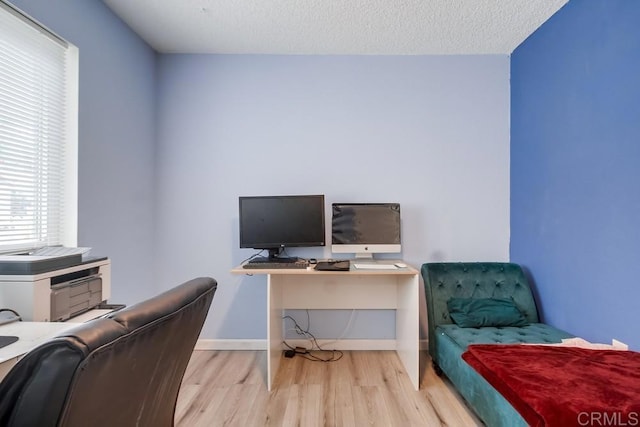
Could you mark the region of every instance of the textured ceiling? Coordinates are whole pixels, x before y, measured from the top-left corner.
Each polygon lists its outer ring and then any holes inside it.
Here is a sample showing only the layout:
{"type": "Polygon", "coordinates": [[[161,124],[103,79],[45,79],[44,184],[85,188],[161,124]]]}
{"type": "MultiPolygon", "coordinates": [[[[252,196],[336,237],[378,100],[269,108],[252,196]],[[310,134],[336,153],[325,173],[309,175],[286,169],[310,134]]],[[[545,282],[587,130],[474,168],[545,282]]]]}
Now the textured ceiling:
{"type": "Polygon", "coordinates": [[[112,10],[157,51],[165,53],[300,54],[377,54],[400,55],[442,54],[511,54],[516,47],[569,0],[102,0],[112,10]]]}

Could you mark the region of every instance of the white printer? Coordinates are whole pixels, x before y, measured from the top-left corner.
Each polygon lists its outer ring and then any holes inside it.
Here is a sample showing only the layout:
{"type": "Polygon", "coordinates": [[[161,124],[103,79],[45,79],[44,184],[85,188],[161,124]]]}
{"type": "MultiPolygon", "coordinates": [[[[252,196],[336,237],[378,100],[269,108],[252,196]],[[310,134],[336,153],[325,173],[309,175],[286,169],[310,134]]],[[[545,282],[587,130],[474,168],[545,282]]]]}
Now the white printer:
{"type": "Polygon", "coordinates": [[[82,257],[82,255],[56,256],[40,256],[15,255],[0,257],[0,307],[9,308],[19,313],[24,321],[63,321],[92,309],[107,301],[110,297],[110,260],[106,257],[82,257]]]}

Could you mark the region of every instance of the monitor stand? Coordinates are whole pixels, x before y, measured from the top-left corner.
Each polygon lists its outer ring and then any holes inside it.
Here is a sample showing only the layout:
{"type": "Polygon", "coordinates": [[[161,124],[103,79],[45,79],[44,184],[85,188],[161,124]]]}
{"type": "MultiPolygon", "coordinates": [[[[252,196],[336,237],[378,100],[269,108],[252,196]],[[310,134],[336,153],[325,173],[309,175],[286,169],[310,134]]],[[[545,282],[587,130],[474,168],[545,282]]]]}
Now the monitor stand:
{"type": "Polygon", "coordinates": [[[300,260],[298,257],[281,257],[280,255],[282,252],[282,248],[276,248],[272,249],[268,249],[269,253],[268,257],[256,257],[251,259],[248,263],[294,263],[300,260]]]}

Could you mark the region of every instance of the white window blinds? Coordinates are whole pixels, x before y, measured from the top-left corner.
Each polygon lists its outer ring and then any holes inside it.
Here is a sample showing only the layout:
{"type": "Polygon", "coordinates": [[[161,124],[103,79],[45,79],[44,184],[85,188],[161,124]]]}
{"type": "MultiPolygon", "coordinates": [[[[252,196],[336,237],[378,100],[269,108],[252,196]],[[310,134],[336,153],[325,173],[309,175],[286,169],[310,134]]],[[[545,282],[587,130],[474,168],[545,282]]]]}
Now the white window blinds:
{"type": "Polygon", "coordinates": [[[51,33],[7,4],[0,2],[0,252],[56,244],[77,245],[77,119],[78,57],[76,48],[51,33]]]}

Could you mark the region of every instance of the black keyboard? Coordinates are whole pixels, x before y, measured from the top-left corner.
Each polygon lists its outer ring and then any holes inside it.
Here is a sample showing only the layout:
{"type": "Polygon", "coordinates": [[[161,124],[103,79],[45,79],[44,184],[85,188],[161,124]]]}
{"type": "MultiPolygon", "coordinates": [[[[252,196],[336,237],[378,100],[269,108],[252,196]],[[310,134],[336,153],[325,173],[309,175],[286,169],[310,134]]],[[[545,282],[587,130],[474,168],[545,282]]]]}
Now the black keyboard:
{"type": "Polygon", "coordinates": [[[309,265],[308,261],[298,261],[294,262],[259,262],[255,263],[249,262],[244,264],[243,267],[245,269],[306,269],[309,265]]]}

